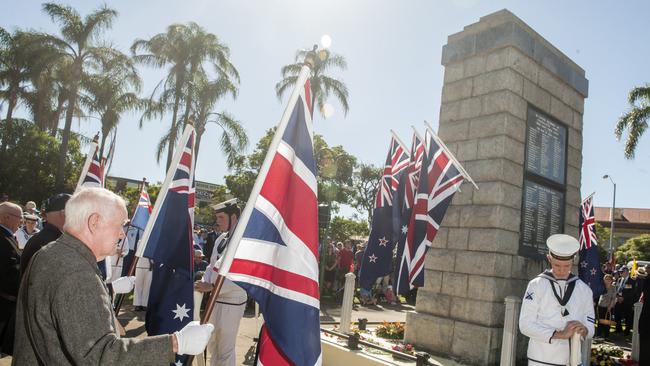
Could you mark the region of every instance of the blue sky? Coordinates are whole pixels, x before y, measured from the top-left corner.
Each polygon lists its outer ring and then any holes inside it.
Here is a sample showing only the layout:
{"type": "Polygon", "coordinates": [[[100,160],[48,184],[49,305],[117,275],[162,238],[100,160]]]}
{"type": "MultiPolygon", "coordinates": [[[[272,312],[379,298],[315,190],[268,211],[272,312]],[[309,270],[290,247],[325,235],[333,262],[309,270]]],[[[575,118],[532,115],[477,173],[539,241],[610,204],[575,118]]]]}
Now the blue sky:
{"type": "MultiPolygon", "coordinates": [[[[650,3],[643,1],[482,1],[474,0],[440,1],[375,1],[371,0],[289,1],[245,1],[183,0],[136,1],[118,0],[107,3],[120,14],[112,28],[103,37],[126,52],[135,38],[147,38],[164,31],[169,24],[194,21],[220,37],[231,48],[231,59],[241,74],[240,94],[236,100],[225,100],[217,110],[227,110],[244,123],[253,146],[266,129],[277,123],[285,106],[275,97],[274,86],[280,79],[280,67],[292,61],[296,50],[317,43],[325,33],[333,39],[331,50],[347,57],[348,70],[335,74],[348,85],[350,92],[350,112],[344,117],[339,105],[333,100],[334,113],[329,119],[315,118],[315,131],[323,135],[330,145],[341,145],[364,162],[380,165],[385,156],[391,128],[408,143],[411,125],[422,126],[422,120],[428,120],[437,129],[443,73],[440,63],[442,47],[450,34],[458,32],[484,15],[507,7],[583,68],[590,83],[589,96],[585,103],[582,196],[595,191],[596,206],[611,205],[611,183],[602,179],[602,174],[609,173],[617,183],[617,207],[650,207],[650,195],[645,193],[646,182],[650,179],[650,141],[647,135],[641,139],[635,161],[623,159],[622,142],[614,141],[613,130],[614,122],[627,108],[627,93],[633,87],[650,81],[647,16],[650,12],[650,3]]],[[[157,142],[167,128],[171,117],[147,122],[142,130],[137,128],[139,115],[129,114],[124,117],[119,127],[117,148],[111,174],[138,179],[145,176],[151,181],[163,181],[165,168],[155,162],[154,154],[157,142]]],[[[41,1],[3,1],[0,26],[10,29],[18,27],[54,32],[58,29],[41,10],[41,1]]],[[[199,180],[222,183],[226,169],[217,141],[219,134],[215,125],[209,125],[202,144],[196,175],[199,180]]],[[[163,77],[165,71],[141,67],[145,94],[163,77]]],[[[83,15],[97,8],[102,1],[67,1],[83,15]]],[[[98,129],[97,121],[73,122],[74,129],[91,137],[98,129]]]]}

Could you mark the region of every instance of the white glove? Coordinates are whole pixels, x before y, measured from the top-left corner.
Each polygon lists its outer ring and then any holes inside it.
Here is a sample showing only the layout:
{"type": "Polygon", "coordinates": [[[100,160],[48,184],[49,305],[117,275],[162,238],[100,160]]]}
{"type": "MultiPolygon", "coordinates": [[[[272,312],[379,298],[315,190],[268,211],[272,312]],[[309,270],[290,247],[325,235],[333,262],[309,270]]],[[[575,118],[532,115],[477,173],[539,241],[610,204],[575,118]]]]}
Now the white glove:
{"type": "Polygon", "coordinates": [[[113,290],[116,294],[122,294],[131,292],[133,290],[135,282],[135,276],[124,276],[126,277],[121,277],[117,279],[111,283],[113,290]]]}
{"type": "Polygon", "coordinates": [[[177,354],[182,355],[188,354],[189,355],[196,355],[204,351],[206,347],[214,328],[213,324],[205,324],[201,325],[198,321],[192,321],[180,330],[174,333],[176,337],[178,345],[178,349],[177,354]]]}

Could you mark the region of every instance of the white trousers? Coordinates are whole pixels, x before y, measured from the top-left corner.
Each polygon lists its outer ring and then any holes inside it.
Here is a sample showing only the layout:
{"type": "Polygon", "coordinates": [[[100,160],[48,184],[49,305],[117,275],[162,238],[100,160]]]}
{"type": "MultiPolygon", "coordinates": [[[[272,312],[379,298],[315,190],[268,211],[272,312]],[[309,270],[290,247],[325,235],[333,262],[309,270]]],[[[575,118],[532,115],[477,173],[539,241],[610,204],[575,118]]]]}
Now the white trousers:
{"type": "Polygon", "coordinates": [[[231,305],[216,303],[209,321],[215,328],[207,347],[211,359],[210,366],[236,366],[236,341],[240,322],[245,310],[245,304],[239,305],[231,305]]]}
{"type": "Polygon", "coordinates": [[[148,302],[149,292],[152,279],[152,272],[147,268],[136,268],[135,274],[136,280],[134,288],[134,295],[133,306],[147,306],[148,302]]]}

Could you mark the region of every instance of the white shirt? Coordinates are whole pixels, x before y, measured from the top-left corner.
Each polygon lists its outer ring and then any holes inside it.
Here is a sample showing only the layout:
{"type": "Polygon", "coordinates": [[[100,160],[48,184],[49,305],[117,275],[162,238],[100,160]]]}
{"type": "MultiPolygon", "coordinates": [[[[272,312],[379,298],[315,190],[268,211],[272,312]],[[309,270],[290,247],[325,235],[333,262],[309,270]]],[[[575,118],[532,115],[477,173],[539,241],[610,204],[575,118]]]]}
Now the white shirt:
{"type": "Polygon", "coordinates": [[[530,365],[567,365],[570,360],[570,345],[568,340],[551,338],[556,331],[562,331],[569,321],[576,320],[583,324],[588,330],[588,337],[593,337],[595,323],[593,297],[591,289],[574,275],[571,274],[567,280],[556,280],[550,271],[546,271],[529,282],[523,298],[519,322],[519,326],[522,333],[530,338],[527,355],[530,365]],[[569,298],[567,293],[572,282],[575,282],[575,286],[569,298]],[[566,304],[562,306],[556,295],[562,299],[568,297],[566,304]]]}
{"type": "Polygon", "coordinates": [[[19,249],[23,250],[25,246],[27,241],[38,232],[39,232],[39,230],[35,228],[32,234],[27,233],[25,227],[20,227],[15,234],[19,247],[19,249]]]}

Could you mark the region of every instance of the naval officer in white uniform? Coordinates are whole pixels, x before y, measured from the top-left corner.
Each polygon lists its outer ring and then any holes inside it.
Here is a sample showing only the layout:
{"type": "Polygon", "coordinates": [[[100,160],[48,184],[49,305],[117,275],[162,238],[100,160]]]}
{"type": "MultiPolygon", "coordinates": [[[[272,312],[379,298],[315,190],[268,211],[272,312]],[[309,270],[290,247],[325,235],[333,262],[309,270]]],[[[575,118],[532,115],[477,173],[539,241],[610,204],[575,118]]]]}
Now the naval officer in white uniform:
{"type": "MultiPolygon", "coordinates": [[[[224,282],[210,317],[209,321],[215,328],[207,348],[211,358],[210,366],[236,366],[236,340],[240,322],[245,310],[247,299],[247,294],[242,288],[226,278],[224,282]]],[[[217,273],[231,234],[235,227],[241,212],[237,204],[237,198],[213,206],[219,231],[224,232],[215,242],[209,265],[205,272],[202,280],[195,283],[195,290],[202,292],[211,291],[217,278],[217,273]]]]}
{"type": "Polygon", "coordinates": [[[530,281],[524,294],[519,321],[519,327],[522,333],[530,338],[527,351],[528,365],[541,366],[567,366],[570,361],[570,340],[574,333],[580,334],[583,338],[593,337],[595,320],[593,298],[591,289],[575,275],[571,273],[574,257],[579,249],[579,243],[575,238],[564,234],[551,235],[547,240],[549,251],[547,257],[552,270],[547,270],[530,281]]]}

